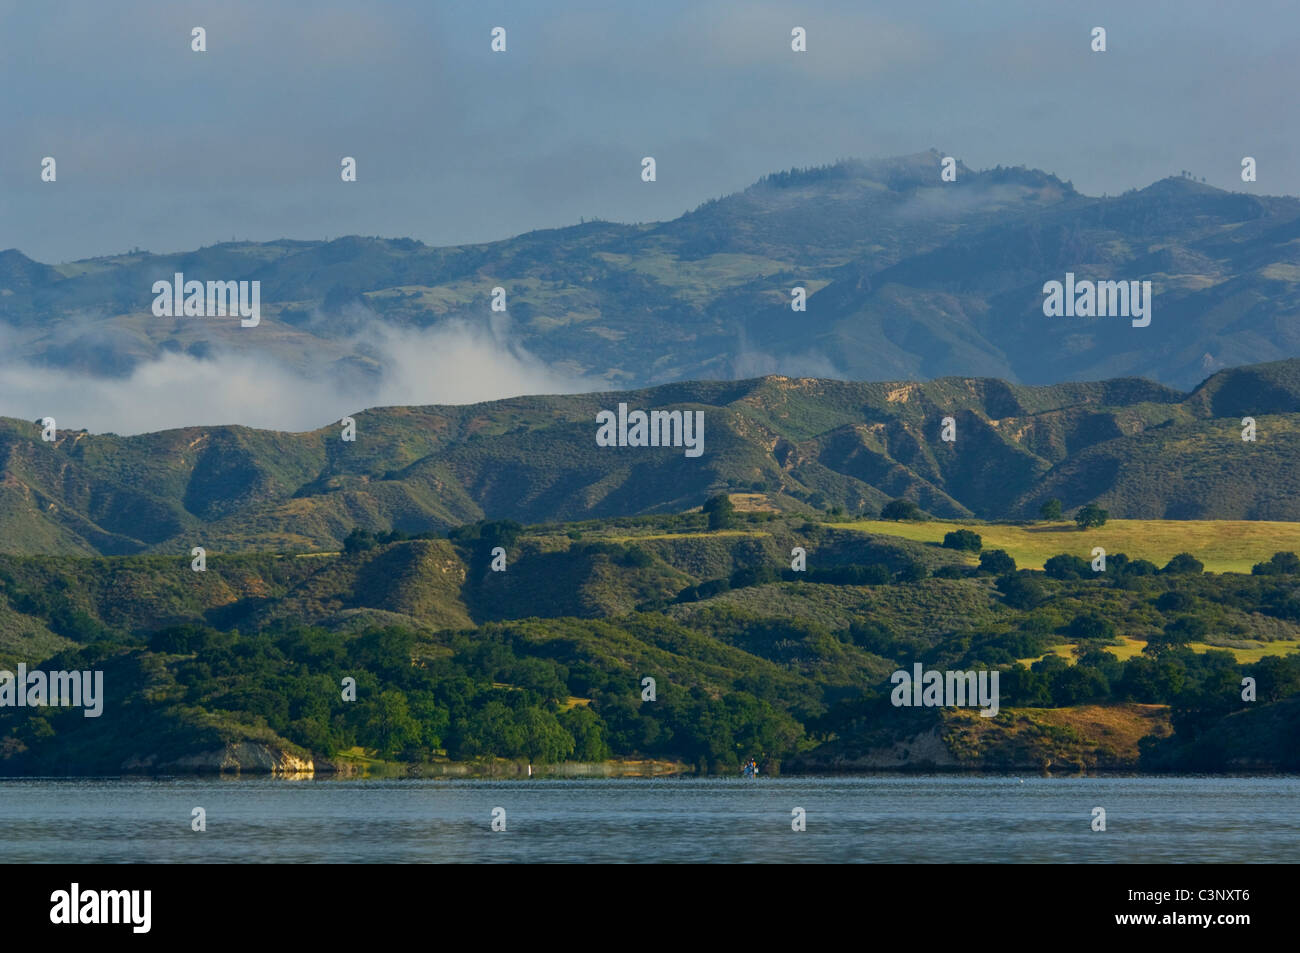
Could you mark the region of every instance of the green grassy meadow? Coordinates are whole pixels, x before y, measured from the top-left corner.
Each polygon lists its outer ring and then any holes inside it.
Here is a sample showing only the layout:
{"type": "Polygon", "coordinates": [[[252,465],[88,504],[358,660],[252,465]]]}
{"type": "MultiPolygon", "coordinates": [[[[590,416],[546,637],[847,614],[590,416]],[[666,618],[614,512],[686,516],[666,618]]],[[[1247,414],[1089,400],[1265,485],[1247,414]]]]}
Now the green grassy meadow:
{"type": "Polygon", "coordinates": [[[1105,526],[1081,532],[1071,521],[1023,525],[956,521],[903,522],[870,520],[841,524],[847,528],[939,545],[947,532],[966,528],[982,536],[984,550],[999,549],[1009,552],[1020,568],[1041,569],[1047,559],[1060,553],[1070,553],[1088,559],[1094,547],[1103,547],[1107,553],[1125,553],[1132,559],[1143,558],[1162,566],[1177,553],[1189,552],[1203,563],[1207,572],[1250,573],[1252,566],[1280,551],[1300,552],[1300,522],[1192,520],[1109,520],[1105,526]]]}

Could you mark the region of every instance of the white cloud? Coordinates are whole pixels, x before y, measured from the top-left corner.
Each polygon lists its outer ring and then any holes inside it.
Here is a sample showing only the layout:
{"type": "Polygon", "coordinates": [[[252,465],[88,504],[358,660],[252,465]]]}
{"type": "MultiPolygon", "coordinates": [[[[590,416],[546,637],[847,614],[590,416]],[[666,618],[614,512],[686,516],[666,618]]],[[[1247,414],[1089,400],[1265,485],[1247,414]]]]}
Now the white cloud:
{"type": "Polygon", "coordinates": [[[317,429],[350,413],[377,406],[467,403],[537,393],[560,393],[599,389],[601,382],[555,371],[508,338],[508,329],[491,329],[454,320],[432,329],[399,328],[373,318],[354,344],[374,358],[380,370],[376,376],[323,372],[308,377],[263,355],[217,351],[208,360],[174,352],[136,366],[128,376],[116,378],[42,368],[22,363],[0,364],[0,414],[33,420],[53,416],[60,428],[131,434],[179,427],[236,424],[269,429],[299,431],[317,429]]]}

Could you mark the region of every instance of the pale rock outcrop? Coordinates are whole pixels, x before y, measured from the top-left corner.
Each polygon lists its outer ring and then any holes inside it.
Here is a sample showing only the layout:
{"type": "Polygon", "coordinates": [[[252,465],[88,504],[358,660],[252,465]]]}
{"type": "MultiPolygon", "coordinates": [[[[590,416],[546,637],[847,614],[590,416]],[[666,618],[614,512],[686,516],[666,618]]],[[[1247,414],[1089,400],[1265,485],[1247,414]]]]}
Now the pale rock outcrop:
{"type": "Polygon", "coordinates": [[[311,756],[299,756],[280,748],[260,743],[244,741],[229,743],[222,748],[187,755],[160,764],[153,755],[131,758],[121,766],[126,771],[142,770],[157,773],[169,771],[203,773],[239,773],[268,774],[278,777],[294,777],[311,776],[316,772],[311,756]]]}

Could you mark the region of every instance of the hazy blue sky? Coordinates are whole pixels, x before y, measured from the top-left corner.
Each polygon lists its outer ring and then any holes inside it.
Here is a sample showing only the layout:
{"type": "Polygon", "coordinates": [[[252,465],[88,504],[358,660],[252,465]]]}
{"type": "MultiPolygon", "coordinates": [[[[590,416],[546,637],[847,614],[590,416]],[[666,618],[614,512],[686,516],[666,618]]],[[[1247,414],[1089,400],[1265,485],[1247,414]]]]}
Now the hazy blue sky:
{"type": "Polygon", "coordinates": [[[1053,171],[1087,193],[1118,192],[1187,168],[1215,185],[1279,194],[1300,192],[1295,102],[1300,83],[1300,4],[1289,2],[898,2],[816,3],[601,0],[597,2],[336,2],[125,0],[62,3],[0,0],[0,244],[52,262],[143,248],[172,252],[231,239],[320,238],[352,234],[413,237],[435,244],[485,241],[594,216],[623,221],[664,220],[777,169],[940,148],[974,167],[1023,164],[1053,171]],[[1258,158],[1259,184],[1243,187],[1238,168],[1243,154],[1258,158]],[[358,158],[359,182],[346,186],[338,176],[344,154],[358,158]],[[638,178],[643,154],[657,157],[659,181],[649,186],[638,178]],[[47,154],[58,159],[58,183],[39,182],[39,162],[47,154]],[[508,29],[508,53],[489,52],[489,30],[508,29]],[[207,28],[208,53],[190,52],[191,27],[207,28]],[[809,52],[790,52],[790,28],[807,29],[809,52]],[[1089,51],[1093,26],[1108,29],[1108,53],[1089,51]]]}

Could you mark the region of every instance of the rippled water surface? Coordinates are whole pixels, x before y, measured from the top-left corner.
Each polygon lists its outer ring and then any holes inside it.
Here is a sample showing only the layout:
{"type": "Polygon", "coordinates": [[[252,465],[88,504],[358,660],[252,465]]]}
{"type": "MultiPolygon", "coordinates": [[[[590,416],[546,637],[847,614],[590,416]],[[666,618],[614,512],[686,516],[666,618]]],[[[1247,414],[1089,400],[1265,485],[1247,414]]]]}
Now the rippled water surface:
{"type": "Polygon", "coordinates": [[[528,780],[522,781],[336,780],[0,780],[0,862],[804,862],[1300,862],[1300,778],[871,776],[825,778],[528,780]],[[206,809],[207,831],[191,831],[191,811],[206,809]],[[1106,809],[1106,832],[1091,830],[1093,807],[1106,809]],[[806,832],[791,831],[792,809],[806,811],[806,832]],[[493,809],[505,808],[506,831],[492,831],[493,809]]]}

